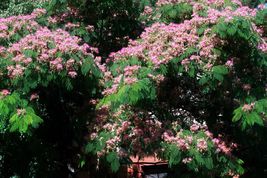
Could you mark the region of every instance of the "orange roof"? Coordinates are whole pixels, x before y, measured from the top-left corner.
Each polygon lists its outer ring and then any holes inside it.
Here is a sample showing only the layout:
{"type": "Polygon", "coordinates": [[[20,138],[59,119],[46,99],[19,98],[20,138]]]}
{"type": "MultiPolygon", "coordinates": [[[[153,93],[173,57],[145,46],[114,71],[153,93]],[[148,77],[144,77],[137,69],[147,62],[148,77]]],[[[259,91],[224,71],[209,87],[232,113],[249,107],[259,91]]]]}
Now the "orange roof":
{"type": "Polygon", "coordinates": [[[166,164],[168,163],[164,160],[161,160],[159,159],[155,156],[146,156],[142,158],[141,158],[137,156],[136,157],[132,156],[129,158],[132,160],[133,164],[137,164],[148,165],[154,164],[152,165],[159,164],[166,164]]]}

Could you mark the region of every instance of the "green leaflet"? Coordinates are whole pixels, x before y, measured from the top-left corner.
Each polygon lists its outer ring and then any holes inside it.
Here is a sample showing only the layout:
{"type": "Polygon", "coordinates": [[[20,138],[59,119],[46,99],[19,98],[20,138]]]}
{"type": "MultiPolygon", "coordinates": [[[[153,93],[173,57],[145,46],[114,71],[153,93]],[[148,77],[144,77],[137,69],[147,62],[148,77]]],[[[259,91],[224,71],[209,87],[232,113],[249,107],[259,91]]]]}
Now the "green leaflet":
{"type": "Polygon", "coordinates": [[[221,65],[217,65],[219,66],[214,66],[212,69],[213,76],[216,80],[221,81],[223,81],[224,77],[224,75],[228,74],[229,71],[228,70],[225,66],[221,65]]]}
{"type": "Polygon", "coordinates": [[[120,164],[118,156],[116,152],[112,152],[108,153],[108,154],[106,158],[108,162],[109,162],[111,166],[111,170],[114,172],[117,172],[119,170],[120,164]]]}
{"type": "Polygon", "coordinates": [[[242,124],[242,129],[244,129],[250,126],[252,126],[256,124],[262,126],[264,125],[263,119],[264,121],[264,116],[266,116],[267,108],[267,99],[262,99],[255,102],[254,101],[254,106],[251,111],[243,111],[242,106],[241,106],[234,110],[232,121],[235,122],[240,121],[242,124]]]}
{"type": "Polygon", "coordinates": [[[25,109],[25,114],[21,115],[18,115],[18,113],[13,114],[13,117],[12,115],[9,121],[10,123],[10,130],[11,132],[18,131],[21,133],[26,133],[29,129],[31,127],[36,128],[40,125],[39,124],[43,122],[43,121],[40,117],[35,114],[34,110],[30,107],[29,107],[25,109]]]}

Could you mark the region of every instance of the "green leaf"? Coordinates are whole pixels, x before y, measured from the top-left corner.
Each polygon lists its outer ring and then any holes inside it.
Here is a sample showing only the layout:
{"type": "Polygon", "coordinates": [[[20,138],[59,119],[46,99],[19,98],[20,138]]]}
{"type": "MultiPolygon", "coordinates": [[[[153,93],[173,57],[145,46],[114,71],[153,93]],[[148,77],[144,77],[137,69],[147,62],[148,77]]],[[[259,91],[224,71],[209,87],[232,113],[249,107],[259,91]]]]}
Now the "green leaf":
{"type": "Polygon", "coordinates": [[[85,152],[88,153],[93,152],[93,151],[95,148],[94,144],[92,143],[88,143],[85,148],[85,152]]]}
{"type": "Polygon", "coordinates": [[[8,115],[9,111],[9,109],[7,105],[5,104],[3,103],[5,102],[0,101],[0,117],[1,115],[5,117],[6,116],[8,115]]]}
{"type": "Polygon", "coordinates": [[[242,113],[242,108],[240,107],[234,110],[234,117],[232,119],[233,122],[236,122],[241,119],[243,112],[242,113]]]}
{"type": "Polygon", "coordinates": [[[219,81],[223,81],[224,78],[223,75],[217,73],[213,73],[215,74],[213,75],[215,79],[217,79],[219,81]]]}
{"type": "Polygon", "coordinates": [[[254,123],[259,124],[257,125],[263,126],[264,125],[263,121],[259,115],[255,112],[252,112],[248,114],[246,118],[246,120],[250,125],[254,125],[254,123]]]}
{"type": "Polygon", "coordinates": [[[119,169],[120,165],[118,156],[116,152],[112,152],[108,154],[106,158],[107,158],[107,160],[111,165],[111,169],[113,172],[117,172],[119,169]]]}
{"type": "Polygon", "coordinates": [[[206,168],[210,170],[213,169],[213,162],[212,158],[209,157],[204,160],[205,162],[205,164],[206,168]]]}
{"type": "Polygon", "coordinates": [[[228,34],[232,36],[235,35],[235,34],[237,31],[236,27],[230,26],[229,27],[227,30],[228,33],[230,33],[228,34]]]}
{"type": "Polygon", "coordinates": [[[88,62],[83,63],[83,65],[81,67],[81,71],[83,75],[87,75],[91,68],[92,68],[92,64],[91,63],[87,61],[88,62]]]}
{"type": "Polygon", "coordinates": [[[225,75],[228,74],[229,70],[228,72],[228,68],[222,65],[217,65],[219,66],[214,66],[212,69],[213,73],[225,75]]]}
{"type": "Polygon", "coordinates": [[[199,84],[202,85],[206,84],[208,81],[208,77],[204,76],[202,76],[199,81],[199,84]]]}
{"type": "Polygon", "coordinates": [[[178,165],[180,163],[181,159],[181,153],[176,145],[169,145],[169,147],[167,151],[167,156],[169,164],[172,168],[173,165],[178,165]]]}

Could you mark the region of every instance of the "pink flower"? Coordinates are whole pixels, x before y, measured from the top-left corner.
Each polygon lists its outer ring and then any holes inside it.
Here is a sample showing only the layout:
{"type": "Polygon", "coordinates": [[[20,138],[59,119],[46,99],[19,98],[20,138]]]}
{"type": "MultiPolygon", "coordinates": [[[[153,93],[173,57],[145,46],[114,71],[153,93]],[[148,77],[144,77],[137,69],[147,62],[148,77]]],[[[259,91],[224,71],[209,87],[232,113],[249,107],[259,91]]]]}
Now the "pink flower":
{"type": "Polygon", "coordinates": [[[205,133],[209,138],[213,138],[213,134],[209,131],[207,131],[209,130],[205,131],[205,133]]]}
{"type": "Polygon", "coordinates": [[[197,142],[197,147],[200,152],[208,150],[207,149],[207,144],[206,140],[202,139],[198,139],[197,142]]]}
{"type": "Polygon", "coordinates": [[[177,142],[179,148],[184,151],[189,149],[189,144],[187,143],[186,142],[184,139],[178,139],[177,142]]]}
{"type": "Polygon", "coordinates": [[[71,72],[68,72],[68,74],[71,78],[75,78],[77,76],[77,72],[73,71],[69,71],[71,72]]]}
{"type": "Polygon", "coordinates": [[[90,136],[91,140],[93,140],[97,137],[97,133],[92,133],[90,136]]]}
{"type": "Polygon", "coordinates": [[[233,66],[233,61],[234,60],[230,59],[225,63],[225,65],[230,68],[233,66]]]}
{"type": "Polygon", "coordinates": [[[0,56],[1,54],[2,53],[6,51],[6,48],[2,46],[0,46],[0,56]]]}
{"type": "Polygon", "coordinates": [[[46,10],[45,9],[37,8],[36,10],[35,8],[31,15],[36,16],[36,17],[39,16],[46,14],[46,10]]]}
{"type": "Polygon", "coordinates": [[[94,26],[90,25],[89,24],[86,28],[87,31],[89,32],[93,32],[94,30],[94,26]]]}
{"type": "Polygon", "coordinates": [[[89,102],[89,104],[94,105],[96,105],[98,101],[95,99],[91,99],[89,102]]]}
{"type": "Polygon", "coordinates": [[[6,89],[3,89],[1,92],[2,95],[5,96],[9,95],[10,93],[10,91],[6,89]]]}
{"type": "Polygon", "coordinates": [[[131,123],[128,121],[124,121],[122,124],[122,130],[125,131],[128,129],[131,123]]]}
{"type": "Polygon", "coordinates": [[[251,103],[249,104],[244,104],[242,108],[242,109],[244,112],[248,112],[252,110],[254,107],[255,103],[251,103]]]}
{"type": "Polygon", "coordinates": [[[18,116],[25,115],[26,114],[26,110],[24,109],[17,109],[17,114],[18,116]]]}
{"type": "Polygon", "coordinates": [[[190,127],[190,130],[194,132],[198,130],[199,128],[200,127],[196,124],[192,124],[190,127]]]}
{"type": "Polygon", "coordinates": [[[137,82],[137,78],[126,77],[124,80],[125,84],[130,85],[136,82],[137,82]]]}
{"type": "Polygon", "coordinates": [[[258,9],[263,10],[265,7],[265,5],[263,4],[259,4],[258,7],[258,9]]]}
{"type": "Polygon", "coordinates": [[[192,158],[190,157],[186,158],[185,158],[181,161],[185,164],[190,163],[192,160],[192,158]]]}
{"type": "Polygon", "coordinates": [[[33,93],[32,95],[31,93],[30,100],[31,101],[37,99],[39,99],[39,95],[37,93],[33,93]]]}
{"type": "Polygon", "coordinates": [[[251,85],[249,84],[245,84],[241,87],[246,91],[252,90],[251,89],[251,85]]]}
{"type": "Polygon", "coordinates": [[[69,29],[79,27],[81,25],[77,24],[76,24],[69,22],[64,26],[69,29]]]}
{"type": "Polygon", "coordinates": [[[150,15],[153,11],[153,9],[149,6],[145,6],[144,8],[144,12],[142,12],[146,15],[150,15]]]}
{"type": "Polygon", "coordinates": [[[124,74],[125,76],[129,76],[133,75],[134,72],[141,68],[140,66],[135,65],[133,66],[128,66],[124,68],[124,74]]]}

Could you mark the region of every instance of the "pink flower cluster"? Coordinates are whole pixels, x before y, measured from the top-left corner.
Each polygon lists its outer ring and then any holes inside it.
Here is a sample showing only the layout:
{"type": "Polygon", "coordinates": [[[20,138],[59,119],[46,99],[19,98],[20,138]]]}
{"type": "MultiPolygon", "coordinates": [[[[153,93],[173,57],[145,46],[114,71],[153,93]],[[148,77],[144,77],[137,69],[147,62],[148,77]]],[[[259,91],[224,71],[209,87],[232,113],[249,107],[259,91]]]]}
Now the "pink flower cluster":
{"type": "MultiPolygon", "coordinates": [[[[220,56],[214,49],[218,46],[226,45],[227,42],[214,33],[212,26],[222,20],[228,22],[232,20],[236,17],[241,17],[251,19],[255,17],[257,10],[242,5],[239,0],[232,1],[231,3],[226,3],[222,0],[203,0],[199,1],[183,0],[159,0],[156,5],[161,6],[166,4],[189,3],[193,6],[193,14],[191,19],[178,24],[171,23],[167,25],[162,23],[155,23],[151,26],[146,28],[142,34],[140,39],[134,41],[130,40],[128,46],[115,53],[110,54],[108,61],[123,61],[129,60],[133,57],[137,58],[148,66],[157,69],[160,65],[164,65],[168,63],[173,59],[180,58],[181,64],[187,72],[191,63],[195,63],[205,72],[209,72],[215,64],[221,63],[220,56]],[[209,26],[202,34],[198,34],[198,30],[204,25],[209,26]],[[195,51],[187,56],[183,55],[188,51],[193,49],[195,51]],[[201,16],[200,12],[207,11],[207,16],[201,16]]],[[[121,79],[121,75],[123,75],[125,85],[126,84],[132,84],[138,81],[138,79],[134,77],[130,77],[131,72],[126,71],[117,71],[119,76],[113,76],[107,71],[105,77],[110,80],[114,79],[113,85],[104,92],[105,95],[114,93],[118,90],[119,83],[117,79],[121,79]]],[[[236,58],[231,58],[223,64],[230,69],[233,69],[234,59],[236,58]]],[[[261,51],[266,52],[267,46],[263,37],[262,40],[258,47],[261,51]]],[[[261,30],[254,24],[252,24],[254,31],[261,36],[262,34],[261,30]]],[[[149,78],[153,79],[157,79],[158,77],[151,75],[150,73],[149,78]]],[[[160,80],[164,78],[163,75],[160,80]]]]}
{"type": "Polygon", "coordinates": [[[124,75],[126,76],[130,76],[134,74],[134,72],[139,71],[137,70],[141,68],[142,67],[135,65],[133,66],[126,66],[124,69],[124,75]]]}
{"type": "Polygon", "coordinates": [[[0,40],[3,39],[9,39],[9,38],[17,33],[22,30],[26,30],[30,32],[32,32],[39,28],[40,28],[40,26],[36,21],[37,18],[45,14],[46,13],[45,9],[36,9],[29,15],[23,15],[15,16],[11,16],[7,18],[0,18],[0,40]]]}
{"type": "MultiPolygon", "coordinates": [[[[125,150],[123,151],[129,155],[136,154],[142,156],[146,152],[148,147],[150,147],[156,143],[160,141],[163,129],[162,128],[162,123],[157,120],[151,118],[147,115],[143,115],[145,113],[139,113],[144,117],[140,117],[136,115],[131,114],[127,116],[129,120],[125,121],[120,119],[116,121],[116,117],[120,116],[122,111],[118,111],[118,112],[113,114],[115,118],[112,118],[112,122],[107,122],[103,125],[99,124],[95,129],[99,132],[104,130],[105,132],[109,133],[113,136],[105,142],[106,148],[103,152],[108,152],[112,150],[115,151],[119,151],[122,146],[125,150]]],[[[99,135],[94,132],[90,137],[94,140],[100,140],[99,135]]]]}
{"type": "Polygon", "coordinates": [[[267,39],[258,45],[258,49],[260,49],[263,53],[267,53],[267,39]]]}
{"type": "Polygon", "coordinates": [[[75,78],[77,75],[77,70],[83,63],[83,58],[86,58],[87,56],[94,57],[93,53],[97,52],[96,49],[86,44],[80,45],[81,39],[75,36],[72,36],[67,32],[63,30],[59,29],[55,31],[52,31],[46,28],[39,28],[34,34],[30,34],[23,38],[19,41],[11,45],[6,51],[7,52],[12,55],[11,61],[13,61],[13,64],[7,67],[8,71],[8,74],[10,78],[18,77],[23,75],[25,70],[34,63],[35,71],[39,71],[41,67],[47,66],[51,70],[56,72],[67,71],[68,77],[75,78]],[[26,57],[24,53],[28,51],[32,51],[36,54],[31,57],[26,57]],[[75,60],[71,58],[71,54],[79,56],[80,60],[75,60]],[[57,56],[69,56],[67,57],[59,57],[57,56]]]}
{"type": "Polygon", "coordinates": [[[6,96],[10,94],[10,91],[6,89],[3,89],[0,93],[2,96],[6,96]]]}
{"type": "Polygon", "coordinates": [[[151,15],[153,11],[153,10],[150,6],[146,6],[145,5],[143,14],[146,15],[151,15]]]}
{"type": "Polygon", "coordinates": [[[158,0],[156,4],[158,6],[162,6],[170,4],[186,3],[189,3],[193,1],[191,0],[158,0]]]}
{"type": "Polygon", "coordinates": [[[196,35],[196,31],[187,31],[192,28],[189,23],[185,24],[173,24],[167,25],[158,23],[154,23],[151,27],[147,28],[141,36],[142,40],[141,42],[137,41],[132,41],[129,47],[123,49],[116,53],[109,56],[115,60],[126,60],[127,57],[134,56],[138,57],[139,59],[147,62],[151,61],[156,68],[161,64],[166,64],[175,57],[180,55],[184,53],[187,47],[191,47],[195,46],[198,40],[198,36],[196,35]]]}
{"type": "MultiPolygon", "coordinates": [[[[116,77],[113,79],[113,86],[112,84],[111,88],[107,88],[101,93],[104,95],[109,95],[115,93],[116,93],[122,78],[122,75],[120,75],[116,77]]],[[[105,73],[106,75],[108,74],[106,73],[105,73]]],[[[110,72],[109,74],[111,75],[110,72]]]]}
{"type": "Polygon", "coordinates": [[[37,100],[39,99],[39,95],[36,93],[32,93],[30,97],[30,101],[37,100]]]}
{"type": "Polygon", "coordinates": [[[205,139],[201,138],[202,139],[197,139],[197,149],[201,152],[203,152],[207,150],[208,146],[207,145],[207,141],[205,139]]]}
{"type": "MultiPolygon", "coordinates": [[[[158,6],[162,6],[171,4],[188,3],[193,5],[196,4],[200,3],[205,5],[214,6],[218,8],[219,7],[223,7],[221,6],[225,5],[225,1],[223,0],[202,0],[198,1],[190,0],[158,0],[156,4],[158,6]]],[[[233,3],[233,4],[241,6],[242,4],[240,0],[232,0],[231,3],[233,3]]]]}
{"type": "Polygon", "coordinates": [[[193,138],[194,137],[187,135],[189,136],[184,136],[183,134],[183,130],[180,130],[180,132],[178,132],[176,136],[174,136],[171,134],[167,132],[164,132],[162,136],[163,140],[167,143],[173,144],[177,145],[178,149],[183,150],[181,151],[186,151],[190,149],[191,146],[192,148],[193,138]]]}
{"type": "Polygon", "coordinates": [[[255,103],[251,103],[249,104],[244,104],[242,108],[242,109],[244,112],[248,112],[252,110],[253,110],[253,109],[255,105],[255,103]]]}
{"type": "Polygon", "coordinates": [[[24,72],[25,69],[26,68],[20,65],[21,64],[17,64],[13,66],[8,66],[7,68],[8,72],[8,76],[11,78],[16,78],[14,77],[22,76],[24,72]]]}
{"type": "Polygon", "coordinates": [[[181,161],[185,164],[186,164],[190,163],[193,159],[190,157],[186,158],[185,158],[181,161]]]}
{"type": "Polygon", "coordinates": [[[70,29],[80,27],[80,24],[77,24],[69,22],[66,24],[65,23],[65,28],[68,29],[70,29]]]}
{"type": "Polygon", "coordinates": [[[17,109],[17,114],[18,116],[22,116],[26,114],[26,110],[24,109],[17,109]]]}
{"type": "Polygon", "coordinates": [[[194,123],[192,126],[191,124],[190,130],[193,131],[189,134],[185,132],[181,129],[175,136],[172,132],[165,132],[162,136],[163,139],[166,143],[175,144],[179,150],[186,152],[187,151],[191,148],[193,148],[197,150],[201,153],[205,153],[208,149],[208,143],[213,143],[213,147],[214,147],[216,152],[218,153],[222,153],[228,155],[232,154],[231,153],[232,149],[237,147],[236,144],[232,143],[228,147],[227,144],[221,139],[221,135],[219,135],[219,138],[214,138],[212,133],[207,130],[203,129],[194,123]],[[202,132],[204,132],[206,136],[203,136],[202,134],[198,134],[202,132]]]}
{"type": "MultiPolygon", "coordinates": [[[[156,69],[159,65],[168,63],[171,60],[182,55],[190,48],[196,49],[200,52],[192,54],[192,56],[186,57],[182,60],[182,65],[187,66],[192,60],[202,65],[202,63],[212,65],[218,57],[213,51],[215,46],[225,43],[211,31],[211,28],[206,29],[204,36],[199,36],[196,31],[203,25],[212,25],[217,23],[221,19],[228,21],[232,20],[234,17],[241,16],[245,18],[251,18],[255,17],[257,10],[241,5],[240,1],[238,0],[231,2],[237,6],[237,9],[229,5],[225,5],[223,0],[205,0],[201,1],[181,0],[158,0],[157,5],[174,4],[184,2],[190,3],[194,8],[194,13],[191,20],[186,20],[182,23],[178,24],[170,24],[168,25],[159,23],[155,23],[150,27],[146,28],[144,33],[141,36],[141,40],[131,41],[129,46],[120,50],[116,53],[112,53],[110,56],[110,60],[126,60],[130,57],[134,56],[145,62],[152,62],[156,69]],[[207,17],[201,17],[198,13],[204,9],[207,9],[207,17]]],[[[266,45],[262,44],[258,48],[265,50],[266,45]]]]}
{"type": "MultiPolygon", "coordinates": [[[[73,17],[71,18],[76,17],[82,19],[83,17],[79,15],[79,13],[78,9],[73,8],[69,8],[68,6],[68,10],[65,12],[58,15],[52,16],[51,15],[48,19],[48,22],[51,24],[61,23],[67,21],[68,18],[73,17]]],[[[73,24],[72,23],[68,24],[73,27],[73,24]]]]}
{"type": "Polygon", "coordinates": [[[213,138],[212,141],[214,143],[216,147],[216,150],[219,154],[220,152],[227,155],[231,155],[231,151],[238,146],[234,143],[231,143],[229,147],[224,141],[220,139],[220,137],[218,138],[213,138]]]}

